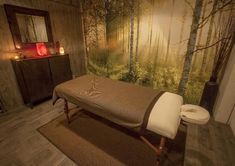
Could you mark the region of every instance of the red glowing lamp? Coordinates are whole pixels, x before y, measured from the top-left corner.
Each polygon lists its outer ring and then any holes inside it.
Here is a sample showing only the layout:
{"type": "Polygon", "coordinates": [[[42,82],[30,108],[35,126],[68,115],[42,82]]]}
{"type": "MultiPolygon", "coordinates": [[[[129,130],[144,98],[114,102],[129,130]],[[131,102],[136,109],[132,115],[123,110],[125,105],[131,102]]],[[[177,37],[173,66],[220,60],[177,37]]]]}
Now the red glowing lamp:
{"type": "Polygon", "coordinates": [[[36,43],[36,46],[37,52],[39,56],[43,56],[47,55],[47,49],[45,43],[36,43]]]}

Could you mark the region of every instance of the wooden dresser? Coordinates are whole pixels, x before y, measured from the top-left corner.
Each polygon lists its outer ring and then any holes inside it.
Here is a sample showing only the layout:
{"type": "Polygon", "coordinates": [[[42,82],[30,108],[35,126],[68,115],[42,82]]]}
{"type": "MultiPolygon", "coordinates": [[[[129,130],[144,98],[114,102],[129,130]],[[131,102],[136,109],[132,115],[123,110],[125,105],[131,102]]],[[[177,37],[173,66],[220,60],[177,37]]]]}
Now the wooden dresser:
{"type": "Polygon", "coordinates": [[[46,99],[51,98],[53,91],[54,87],[59,84],[65,81],[72,79],[72,74],[70,66],[69,55],[67,54],[65,55],[56,55],[38,58],[32,58],[16,60],[11,61],[13,66],[21,93],[25,104],[32,106],[37,103],[46,99]]]}

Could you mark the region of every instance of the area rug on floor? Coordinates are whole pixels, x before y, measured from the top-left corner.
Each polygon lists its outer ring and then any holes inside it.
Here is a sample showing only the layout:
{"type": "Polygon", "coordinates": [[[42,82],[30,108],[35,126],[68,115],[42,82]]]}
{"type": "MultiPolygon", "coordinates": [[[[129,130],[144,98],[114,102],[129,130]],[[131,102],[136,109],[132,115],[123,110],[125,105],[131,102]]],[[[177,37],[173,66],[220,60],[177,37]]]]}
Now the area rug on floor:
{"type": "MultiPolygon", "coordinates": [[[[50,122],[39,128],[38,131],[48,139],[53,144],[72,160],[79,165],[104,166],[129,165],[138,166],[149,165],[147,166],[155,165],[156,160],[156,156],[152,149],[131,134],[128,131],[100,118],[88,113],[80,113],[74,117],[72,122],[68,125],[64,115],[62,115],[50,122]]],[[[162,165],[183,165],[186,136],[186,132],[180,130],[177,135],[174,141],[167,141],[167,147],[169,152],[167,157],[164,158],[162,165]]],[[[151,140],[157,141],[160,139],[156,136],[150,136],[151,140]]]]}

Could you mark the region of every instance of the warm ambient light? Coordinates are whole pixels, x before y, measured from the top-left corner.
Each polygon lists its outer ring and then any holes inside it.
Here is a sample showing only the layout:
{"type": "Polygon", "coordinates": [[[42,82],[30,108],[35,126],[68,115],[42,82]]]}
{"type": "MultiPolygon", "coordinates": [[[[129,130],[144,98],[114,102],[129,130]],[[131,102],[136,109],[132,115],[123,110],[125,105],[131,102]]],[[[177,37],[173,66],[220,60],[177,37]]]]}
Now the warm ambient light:
{"type": "Polygon", "coordinates": [[[17,55],[13,58],[16,60],[20,59],[19,58],[19,56],[17,55]]]}
{"type": "Polygon", "coordinates": [[[20,45],[16,45],[16,49],[21,49],[21,46],[20,45]]]}
{"type": "Polygon", "coordinates": [[[41,56],[47,55],[47,49],[44,43],[36,43],[36,47],[38,55],[41,56]]]}
{"type": "Polygon", "coordinates": [[[64,54],[65,53],[64,48],[65,47],[60,47],[59,49],[59,53],[62,54],[64,54]]]}

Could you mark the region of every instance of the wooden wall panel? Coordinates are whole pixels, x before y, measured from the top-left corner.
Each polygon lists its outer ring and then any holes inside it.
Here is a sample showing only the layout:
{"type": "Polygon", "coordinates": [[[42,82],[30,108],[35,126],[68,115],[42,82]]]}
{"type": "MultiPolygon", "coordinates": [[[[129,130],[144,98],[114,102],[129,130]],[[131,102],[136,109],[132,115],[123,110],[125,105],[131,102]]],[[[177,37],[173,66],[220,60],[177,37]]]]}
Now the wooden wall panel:
{"type": "Polygon", "coordinates": [[[0,3],[0,98],[3,103],[7,109],[12,109],[17,107],[23,104],[14,73],[9,59],[13,57],[17,54],[14,47],[11,34],[4,9],[2,4],[9,4],[38,9],[49,11],[51,19],[52,30],[53,34],[54,41],[60,41],[61,45],[65,47],[65,52],[69,54],[70,58],[71,68],[74,75],[77,76],[81,75],[85,73],[84,50],[84,46],[82,29],[80,9],[78,1],[70,1],[48,0],[1,0],[0,3]]]}

